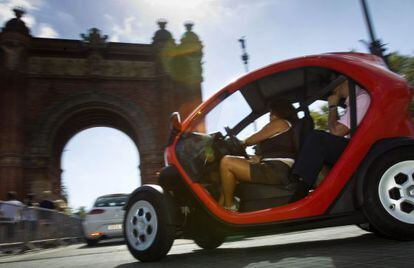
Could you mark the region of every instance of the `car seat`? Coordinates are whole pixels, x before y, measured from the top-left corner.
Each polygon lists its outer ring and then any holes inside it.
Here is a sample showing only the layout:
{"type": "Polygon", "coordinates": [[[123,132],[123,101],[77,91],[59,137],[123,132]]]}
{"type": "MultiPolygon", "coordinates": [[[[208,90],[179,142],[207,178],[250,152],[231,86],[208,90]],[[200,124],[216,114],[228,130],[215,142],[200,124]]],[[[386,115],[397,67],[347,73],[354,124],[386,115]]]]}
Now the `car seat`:
{"type": "MultiPolygon", "coordinates": [[[[275,185],[241,182],[237,186],[235,192],[235,196],[239,197],[241,201],[240,204],[239,211],[242,212],[258,210],[277,206],[289,203],[291,197],[294,193],[294,189],[288,189],[283,185],[275,185]]],[[[314,129],[314,124],[313,120],[308,113],[305,112],[305,116],[294,123],[293,128],[292,127],[294,143],[298,153],[308,133],[314,129]]]]}

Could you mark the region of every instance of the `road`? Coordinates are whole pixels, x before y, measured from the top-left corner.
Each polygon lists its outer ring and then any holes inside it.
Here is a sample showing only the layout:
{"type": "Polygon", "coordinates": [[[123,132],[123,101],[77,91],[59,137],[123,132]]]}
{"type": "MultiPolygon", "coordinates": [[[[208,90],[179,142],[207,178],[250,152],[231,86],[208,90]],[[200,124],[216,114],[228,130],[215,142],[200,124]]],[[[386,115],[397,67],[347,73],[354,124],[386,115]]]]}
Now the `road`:
{"type": "Polygon", "coordinates": [[[0,267],[5,268],[20,267],[18,268],[33,267],[51,268],[56,267],[114,267],[121,268],[144,267],[224,267],[228,268],[251,267],[414,267],[414,242],[402,242],[384,239],[361,230],[353,226],[320,229],[311,231],[251,238],[233,242],[227,242],[217,249],[210,251],[201,250],[189,240],[177,240],[166,258],[156,263],[140,263],[132,257],[122,242],[107,241],[91,248],[79,244],[36,252],[4,257],[0,258],[0,267]]]}

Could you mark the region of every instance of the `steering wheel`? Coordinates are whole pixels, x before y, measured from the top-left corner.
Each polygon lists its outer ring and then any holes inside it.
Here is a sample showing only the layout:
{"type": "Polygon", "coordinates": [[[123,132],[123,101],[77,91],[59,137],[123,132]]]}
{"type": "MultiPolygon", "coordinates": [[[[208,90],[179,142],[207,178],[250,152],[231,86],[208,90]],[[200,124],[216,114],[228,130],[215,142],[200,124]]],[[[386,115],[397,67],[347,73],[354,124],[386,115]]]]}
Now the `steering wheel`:
{"type": "Polygon", "coordinates": [[[228,147],[228,148],[232,154],[244,156],[247,160],[249,157],[247,153],[243,145],[239,139],[234,135],[231,133],[231,129],[228,127],[226,127],[224,128],[227,134],[228,138],[228,139],[226,143],[228,147]]]}

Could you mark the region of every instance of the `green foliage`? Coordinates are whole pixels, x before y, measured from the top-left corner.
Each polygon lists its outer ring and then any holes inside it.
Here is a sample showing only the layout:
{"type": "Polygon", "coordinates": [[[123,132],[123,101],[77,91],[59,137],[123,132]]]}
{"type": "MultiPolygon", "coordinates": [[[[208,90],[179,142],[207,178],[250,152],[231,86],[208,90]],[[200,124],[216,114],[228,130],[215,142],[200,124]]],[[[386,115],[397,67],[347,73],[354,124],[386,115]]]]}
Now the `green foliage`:
{"type": "Polygon", "coordinates": [[[81,208],[80,206],[74,214],[75,215],[79,216],[79,218],[84,219],[86,216],[86,210],[85,206],[81,206],[81,208]]]}
{"type": "Polygon", "coordinates": [[[66,186],[62,181],[61,186],[61,194],[60,194],[63,200],[67,203],[68,203],[68,197],[69,199],[68,191],[66,186]]]}
{"type": "MultiPolygon", "coordinates": [[[[414,56],[401,55],[396,52],[390,54],[389,58],[390,68],[394,71],[405,77],[405,78],[412,87],[414,87],[414,56]]],[[[414,100],[410,105],[410,111],[413,118],[414,116],[414,100]]]]}
{"type": "Polygon", "coordinates": [[[414,56],[401,55],[396,52],[390,54],[389,58],[390,68],[394,71],[405,77],[405,78],[409,83],[412,86],[414,86],[414,56]]]}
{"type": "Polygon", "coordinates": [[[328,107],[326,104],[322,106],[321,105],[320,110],[315,110],[310,112],[310,114],[314,121],[315,127],[315,129],[326,130],[328,129],[328,107]]]}

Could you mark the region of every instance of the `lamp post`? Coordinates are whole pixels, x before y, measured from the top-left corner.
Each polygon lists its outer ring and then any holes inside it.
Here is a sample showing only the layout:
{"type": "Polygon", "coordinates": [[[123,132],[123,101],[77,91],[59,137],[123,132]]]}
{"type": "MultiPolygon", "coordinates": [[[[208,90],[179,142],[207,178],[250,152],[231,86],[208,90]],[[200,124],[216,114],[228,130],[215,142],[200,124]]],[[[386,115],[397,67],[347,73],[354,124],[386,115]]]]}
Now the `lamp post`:
{"type": "Polygon", "coordinates": [[[248,62],[249,58],[249,55],[247,54],[246,47],[246,42],[245,37],[241,37],[238,41],[240,42],[242,50],[242,53],[241,58],[243,62],[245,67],[245,71],[246,73],[249,72],[248,62]]]}
{"type": "Polygon", "coordinates": [[[377,39],[376,39],[368,7],[366,0],[360,0],[362,7],[364,16],[368,29],[371,41],[369,44],[369,49],[371,53],[378,56],[382,58],[388,67],[389,67],[387,56],[384,55],[384,51],[386,50],[385,46],[386,45],[381,43],[381,40],[377,39]]]}
{"type": "MultiPolygon", "coordinates": [[[[246,40],[244,36],[237,40],[241,43],[240,44],[242,49],[242,53],[241,57],[243,64],[244,62],[245,72],[247,73],[249,72],[249,68],[248,64],[249,56],[247,53],[246,48],[246,40]]],[[[257,132],[257,124],[255,120],[253,123],[253,128],[254,132],[257,132]]]]}

